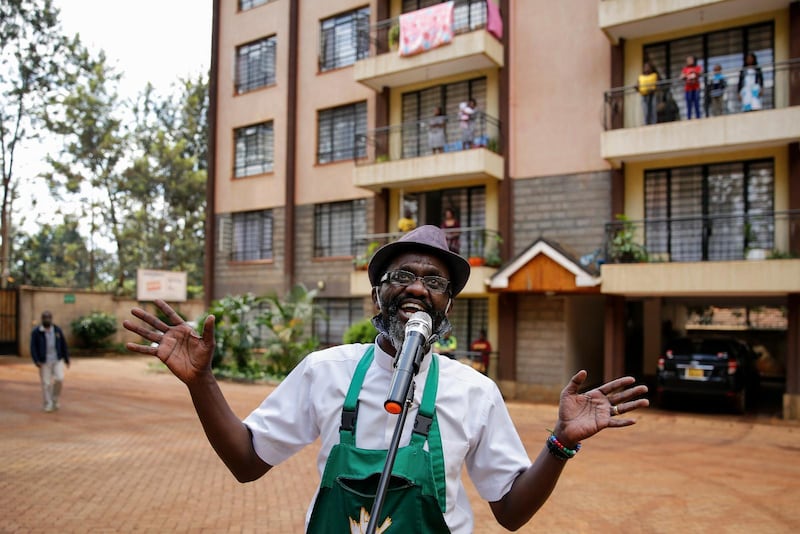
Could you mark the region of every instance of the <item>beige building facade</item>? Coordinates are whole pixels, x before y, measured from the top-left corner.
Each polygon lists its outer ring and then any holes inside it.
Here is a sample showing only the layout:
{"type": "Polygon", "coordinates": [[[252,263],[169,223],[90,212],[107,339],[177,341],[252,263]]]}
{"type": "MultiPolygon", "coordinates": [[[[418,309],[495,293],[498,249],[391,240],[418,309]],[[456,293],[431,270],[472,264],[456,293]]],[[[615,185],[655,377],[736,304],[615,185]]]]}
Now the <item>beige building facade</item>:
{"type": "Polygon", "coordinates": [[[800,149],[800,3],[783,0],[660,1],[383,0],[312,2],[293,0],[215,0],[214,5],[211,138],[206,295],[212,300],[229,294],[284,292],[298,282],[315,289],[328,317],[314,326],[324,344],[337,344],[348,325],[372,315],[366,272],[358,269],[374,247],[399,236],[398,222],[407,212],[419,224],[441,224],[445,210],[452,210],[461,222],[452,246],[476,265],[467,286],[450,316],[464,358],[470,342],[485,328],[494,349],[489,371],[507,397],[552,401],[576,369],[587,368],[594,383],[627,372],[655,386],[656,364],[670,330],[682,334],[717,328],[767,347],[783,367],[783,417],[800,418],[800,149]],[[695,56],[704,73],[698,94],[700,118],[689,120],[681,71],[687,55],[695,56]],[[658,88],[647,101],[637,88],[644,61],[653,65],[659,76],[658,88]],[[630,230],[631,243],[646,253],[630,264],[613,245],[622,230],[630,230]],[[427,46],[414,32],[414,24],[432,24],[432,10],[446,17],[427,46]],[[746,322],[699,325],[696,315],[717,309],[717,318],[745,313],[746,322]],[[727,84],[720,99],[711,99],[711,72],[717,63],[727,84]],[[479,111],[463,129],[461,104],[472,100],[479,111]],[[758,99],[740,89],[740,80],[758,80],[758,99]],[[759,75],[742,68],[749,53],[757,57],[759,75]],[[765,327],[755,320],[773,309],[778,318],[765,327]]]}

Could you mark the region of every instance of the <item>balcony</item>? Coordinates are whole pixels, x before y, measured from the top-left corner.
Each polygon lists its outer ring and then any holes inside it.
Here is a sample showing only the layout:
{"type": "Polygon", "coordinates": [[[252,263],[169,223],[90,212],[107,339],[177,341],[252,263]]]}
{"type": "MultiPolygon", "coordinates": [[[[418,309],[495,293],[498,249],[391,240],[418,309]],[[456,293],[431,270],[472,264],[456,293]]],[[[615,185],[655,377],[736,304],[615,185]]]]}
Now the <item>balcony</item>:
{"type": "Polygon", "coordinates": [[[457,115],[447,115],[445,143],[441,151],[434,153],[429,145],[429,130],[425,121],[412,121],[372,130],[356,138],[357,153],[366,155],[358,160],[354,172],[354,185],[376,191],[386,188],[404,188],[431,184],[431,179],[442,186],[450,183],[483,182],[487,179],[503,179],[503,161],[499,122],[493,117],[480,113],[475,116],[472,143],[468,148],[464,143],[457,115]]]}
{"type": "Polygon", "coordinates": [[[384,87],[397,87],[487,69],[497,69],[503,66],[503,44],[486,30],[487,13],[485,0],[456,0],[454,8],[454,37],[450,43],[412,56],[401,56],[390,42],[397,40],[396,33],[399,28],[399,18],[382,20],[369,28],[370,56],[355,63],[354,70],[355,80],[381,92],[384,87]]]}
{"type": "MultiPolygon", "coordinates": [[[[470,279],[461,294],[465,295],[487,295],[487,282],[502,263],[501,250],[502,238],[497,232],[483,227],[464,227],[456,230],[447,231],[448,235],[455,237],[455,244],[452,248],[469,261],[471,268],[470,279]]],[[[373,254],[380,246],[398,239],[403,234],[399,233],[384,233],[360,236],[356,241],[357,248],[360,252],[354,260],[354,270],[351,276],[350,289],[352,295],[370,295],[371,288],[366,269],[373,254]]]]}
{"type": "Polygon", "coordinates": [[[784,145],[800,138],[800,106],[789,106],[790,78],[800,75],[800,58],[760,66],[765,84],[760,99],[761,109],[744,113],[738,91],[739,71],[723,71],[727,86],[718,107],[713,106],[709,94],[710,74],[705,74],[700,96],[701,119],[684,120],[687,115],[682,80],[676,78],[660,81],[653,97],[655,112],[654,123],[645,125],[643,99],[634,85],[610,89],[605,94],[604,132],[601,137],[601,155],[616,166],[625,161],[639,161],[667,157],[677,157],[711,152],[732,152],[748,149],[784,145]]]}
{"type": "Polygon", "coordinates": [[[601,0],[598,4],[598,20],[600,28],[606,33],[612,43],[617,44],[622,37],[628,40],[652,35],[681,30],[692,26],[713,24],[748,16],[754,13],[775,11],[787,9],[792,0],[659,0],[646,2],[627,0],[601,0]]]}
{"type": "Polygon", "coordinates": [[[606,225],[605,261],[601,261],[602,293],[636,296],[777,296],[800,291],[800,210],[757,214],[686,217],[613,222],[606,225]]]}

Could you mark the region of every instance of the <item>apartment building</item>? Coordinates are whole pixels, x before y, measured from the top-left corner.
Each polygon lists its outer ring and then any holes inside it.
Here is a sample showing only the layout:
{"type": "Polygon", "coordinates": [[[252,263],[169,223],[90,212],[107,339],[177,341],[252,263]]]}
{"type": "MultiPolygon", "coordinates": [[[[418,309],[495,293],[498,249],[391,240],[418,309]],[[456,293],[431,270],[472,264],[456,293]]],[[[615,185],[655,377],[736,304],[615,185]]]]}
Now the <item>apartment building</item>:
{"type": "Polygon", "coordinates": [[[637,2],[633,0],[488,0],[333,0],[325,3],[282,0],[216,0],[214,4],[209,209],[206,294],[215,299],[229,294],[283,292],[298,282],[316,290],[328,317],[314,326],[323,343],[337,344],[348,325],[373,314],[366,272],[357,268],[377,245],[398,237],[397,221],[408,213],[419,223],[440,224],[445,210],[453,210],[460,223],[452,245],[475,265],[469,283],[450,314],[461,350],[485,327],[494,348],[490,371],[507,397],[553,401],[576,368],[587,368],[594,383],[627,372],[651,382],[669,325],[680,333],[711,324],[696,319],[697,314],[747,318],[743,324],[715,325],[765,345],[785,369],[784,417],[800,417],[800,260],[792,257],[800,253],[800,3],[775,0],[637,2]],[[717,64],[728,83],[720,114],[702,75],[700,118],[687,120],[681,67],[689,54],[706,73],[717,64]],[[646,60],[658,71],[658,120],[645,121],[637,79],[646,60]],[[749,52],[758,57],[760,98],[751,112],[740,98],[739,73],[749,52]],[[478,111],[464,129],[462,104],[472,100],[478,111]],[[626,257],[619,247],[624,236],[638,256],[626,257]],[[755,319],[776,316],[767,329],[755,319]]]}

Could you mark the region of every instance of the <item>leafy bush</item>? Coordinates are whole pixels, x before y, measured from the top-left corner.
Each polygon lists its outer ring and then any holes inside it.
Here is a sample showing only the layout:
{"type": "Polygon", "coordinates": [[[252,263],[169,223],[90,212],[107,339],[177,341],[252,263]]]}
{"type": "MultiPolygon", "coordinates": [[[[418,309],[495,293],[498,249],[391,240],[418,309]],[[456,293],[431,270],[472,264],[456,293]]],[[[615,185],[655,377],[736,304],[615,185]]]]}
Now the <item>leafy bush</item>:
{"type": "Polygon", "coordinates": [[[259,297],[252,294],[229,296],[214,302],[206,315],[198,319],[198,329],[202,330],[205,319],[209,313],[215,315],[215,352],[212,362],[212,367],[218,375],[256,379],[268,377],[285,377],[304,356],[318,347],[318,341],[310,332],[313,320],[323,313],[313,302],[317,291],[310,291],[298,284],[282,299],[275,295],[259,297]]]}
{"type": "Polygon", "coordinates": [[[345,344],[354,343],[372,343],[375,339],[378,333],[370,319],[365,319],[351,325],[344,334],[343,341],[345,344]]]}
{"type": "Polygon", "coordinates": [[[72,321],[71,326],[74,336],[79,339],[82,346],[86,348],[102,348],[107,346],[107,339],[117,332],[116,317],[107,313],[95,311],[86,316],[84,316],[72,321]]]}

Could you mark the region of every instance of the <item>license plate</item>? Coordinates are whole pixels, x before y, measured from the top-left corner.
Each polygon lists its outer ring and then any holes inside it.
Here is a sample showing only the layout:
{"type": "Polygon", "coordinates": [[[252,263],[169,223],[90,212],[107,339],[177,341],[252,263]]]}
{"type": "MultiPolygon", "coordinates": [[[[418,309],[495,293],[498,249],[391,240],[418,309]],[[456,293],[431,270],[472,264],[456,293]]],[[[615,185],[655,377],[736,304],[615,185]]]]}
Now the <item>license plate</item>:
{"type": "Polygon", "coordinates": [[[704,373],[703,369],[699,368],[687,368],[686,371],[686,377],[689,378],[704,378],[704,373]]]}

